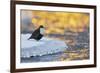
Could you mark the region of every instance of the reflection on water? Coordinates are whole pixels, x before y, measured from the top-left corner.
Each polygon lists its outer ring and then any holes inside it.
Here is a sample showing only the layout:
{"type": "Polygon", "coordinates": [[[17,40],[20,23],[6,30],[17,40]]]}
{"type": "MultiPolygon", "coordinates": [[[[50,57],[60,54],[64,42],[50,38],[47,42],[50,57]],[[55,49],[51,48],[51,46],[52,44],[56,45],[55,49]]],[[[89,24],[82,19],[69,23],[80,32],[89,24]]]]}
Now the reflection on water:
{"type": "Polygon", "coordinates": [[[89,59],[89,49],[85,49],[84,47],[84,49],[70,50],[66,50],[65,52],[61,52],[53,54],[46,55],[42,56],[36,56],[28,58],[21,58],[21,62],[24,63],[37,62],[47,62],[51,61],[49,62],[56,61],[67,61],[78,60],[82,60],[89,59]]]}
{"type": "Polygon", "coordinates": [[[26,62],[24,63],[33,62],[43,62],[56,61],[60,61],[62,59],[60,59],[63,54],[63,52],[58,52],[60,53],[46,55],[42,56],[36,56],[28,58],[21,58],[21,62],[23,63],[26,62]]]}

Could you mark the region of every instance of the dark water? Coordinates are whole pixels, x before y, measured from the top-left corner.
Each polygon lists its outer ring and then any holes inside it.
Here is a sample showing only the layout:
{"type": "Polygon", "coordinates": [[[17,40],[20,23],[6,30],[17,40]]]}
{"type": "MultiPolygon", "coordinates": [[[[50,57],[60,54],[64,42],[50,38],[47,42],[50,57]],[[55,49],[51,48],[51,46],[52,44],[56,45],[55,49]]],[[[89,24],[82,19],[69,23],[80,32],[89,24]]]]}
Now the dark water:
{"type": "Polygon", "coordinates": [[[37,62],[43,62],[56,61],[60,61],[61,57],[63,54],[63,52],[58,52],[60,53],[50,54],[42,56],[33,56],[29,58],[21,58],[21,62],[24,63],[37,62]]]}
{"type": "Polygon", "coordinates": [[[42,56],[36,56],[28,58],[21,58],[21,63],[26,63],[39,62],[47,62],[51,61],[49,62],[58,61],[67,61],[78,60],[82,60],[89,59],[89,49],[79,49],[75,50],[70,50],[65,52],[61,52],[53,54],[50,54],[42,56]]]}

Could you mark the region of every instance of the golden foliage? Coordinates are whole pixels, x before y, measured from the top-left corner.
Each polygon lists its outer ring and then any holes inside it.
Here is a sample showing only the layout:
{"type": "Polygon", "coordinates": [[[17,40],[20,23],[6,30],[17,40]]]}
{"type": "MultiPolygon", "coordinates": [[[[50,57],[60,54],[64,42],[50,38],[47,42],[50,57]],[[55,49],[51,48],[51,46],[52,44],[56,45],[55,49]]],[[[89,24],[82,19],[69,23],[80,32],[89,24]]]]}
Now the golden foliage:
{"type": "Polygon", "coordinates": [[[87,13],[78,13],[64,12],[57,12],[43,11],[34,11],[32,12],[34,16],[33,15],[32,22],[35,26],[43,25],[46,29],[47,27],[46,33],[59,33],[63,34],[65,30],[69,30],[75,32],[80,32],[84,30],[84,27],[88,27],[89,25],[89,14],[87,13]]]}

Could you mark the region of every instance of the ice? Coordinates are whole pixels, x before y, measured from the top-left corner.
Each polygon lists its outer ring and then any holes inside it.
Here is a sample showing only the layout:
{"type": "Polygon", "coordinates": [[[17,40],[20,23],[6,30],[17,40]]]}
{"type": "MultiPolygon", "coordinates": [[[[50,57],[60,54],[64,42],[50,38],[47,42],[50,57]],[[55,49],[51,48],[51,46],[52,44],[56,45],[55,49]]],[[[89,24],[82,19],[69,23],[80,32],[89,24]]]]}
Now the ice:
{"type": "Polygon", "coordinates": [[[65,51],[67,48],[67,46],[65,42],[61,40],[53,39],[54,38],[43,37],[41,40],[37,41],[33,39],[32,40],[28,40],[28,38],[32,35],[30,34],[21,34],[21,57],[25,57],[36,56],[40,56],[50,54],[61,52],[65,51]]]}

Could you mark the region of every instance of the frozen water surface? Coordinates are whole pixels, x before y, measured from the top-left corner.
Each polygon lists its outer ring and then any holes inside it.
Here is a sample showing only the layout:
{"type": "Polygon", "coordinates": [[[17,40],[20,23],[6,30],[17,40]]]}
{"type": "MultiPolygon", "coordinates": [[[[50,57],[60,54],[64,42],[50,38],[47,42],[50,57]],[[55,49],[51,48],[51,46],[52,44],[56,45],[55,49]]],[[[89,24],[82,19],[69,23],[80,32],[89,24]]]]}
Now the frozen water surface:
{"type": "Polygon", "coordinates": [[[29,40],[27,39],[32,35],[30,34],[21,34],[21,58],[30,58],[31,56],[35,56],[33,57],[37,56],[41,56],[46,55],[53,54],[65,51],[67,47],[66,43],[63,41],[51,38],[45,37],[44,36],[41,40],[37,41],[33,39],[29,40]]]}

